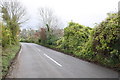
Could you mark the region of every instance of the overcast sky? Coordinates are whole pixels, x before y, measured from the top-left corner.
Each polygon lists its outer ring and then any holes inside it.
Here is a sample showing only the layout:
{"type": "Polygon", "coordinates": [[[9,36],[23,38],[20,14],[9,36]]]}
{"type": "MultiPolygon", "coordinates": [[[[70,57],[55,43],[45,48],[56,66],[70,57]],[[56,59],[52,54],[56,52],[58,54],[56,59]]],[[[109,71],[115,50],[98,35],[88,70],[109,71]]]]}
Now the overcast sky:
{"type": "Polygon", "coordinates": [[[106,18],[107,15],[106,14],[110,12],[117,12],[118,10],[118,4],[119,0],[20,0],[24,6],[25,6],[27,11],[28,17],[30,20],[21,28],[30,28],[30,27],[35,29],[38,28],[40,21],[39,22],[38,8],[43,7],[47,7],[51,8],[54,12],[62,21],[64,25],[65,26],[61,26],[61,28],[63,28],[67,26],[67,23],[71,21],[71,20],[80,24],[91,27],[95,27],[94,26],[95,23],[99,23],[106,18]]]}

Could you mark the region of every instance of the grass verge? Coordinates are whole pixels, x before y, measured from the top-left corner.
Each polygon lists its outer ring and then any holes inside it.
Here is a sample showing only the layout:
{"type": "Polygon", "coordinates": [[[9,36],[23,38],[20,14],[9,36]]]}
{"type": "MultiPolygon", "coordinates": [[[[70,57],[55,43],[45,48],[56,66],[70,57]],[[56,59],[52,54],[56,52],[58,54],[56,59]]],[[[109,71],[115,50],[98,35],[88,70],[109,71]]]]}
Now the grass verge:
{"type": "Polygon", "coordinates": [[[13,60],[20,49],[20,45],[12,45],[4,49],[2,49],[2,77],[5,77],[7,74],[9,70],[9,68],[13,60]]]}
{"type": "Polygon", "coordinates": [[[2,79],[2,46],[0,44],[0,79],[2,79]]]}

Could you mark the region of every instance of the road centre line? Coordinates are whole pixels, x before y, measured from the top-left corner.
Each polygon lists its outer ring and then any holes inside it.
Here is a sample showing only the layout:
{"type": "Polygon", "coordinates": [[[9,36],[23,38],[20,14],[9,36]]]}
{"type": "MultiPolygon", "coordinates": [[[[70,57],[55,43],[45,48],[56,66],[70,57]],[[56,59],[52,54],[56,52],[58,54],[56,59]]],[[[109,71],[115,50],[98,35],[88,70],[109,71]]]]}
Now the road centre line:
{"type": "MultiPolygon", "coordinates": [[[[50,57],[48,55],[44,53],[44,55],[55,63],[59,66],[61,67],[63,66],[56,61],[50,57]]],[[[40,53],[42,51],[40,50],[39,49],[35,47],[40,53]]],[[[40,54],[39,53],[39,55],[40,55],[40,54]]]]}
{"type": "Polygon", "coordinates": [[[44,55],[55,63],[59,66],[61,67],[63,66],[56,61],[50,57],[46,54],[44,54],[44,55]]]}

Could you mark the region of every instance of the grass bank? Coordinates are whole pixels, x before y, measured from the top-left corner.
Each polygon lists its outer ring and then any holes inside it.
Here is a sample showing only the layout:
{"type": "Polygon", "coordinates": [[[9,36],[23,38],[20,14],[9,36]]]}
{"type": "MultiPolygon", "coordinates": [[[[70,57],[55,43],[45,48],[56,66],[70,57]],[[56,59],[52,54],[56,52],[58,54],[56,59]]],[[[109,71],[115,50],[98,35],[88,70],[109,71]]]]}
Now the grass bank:
{"type": "Polygon", "coordinates": [[[2,72],[2,77],[5,77],[9,70],[9,68],[12,62],[16,55],[19,51],[20,49],[20,45],[12,45],[4,49],[2,49],[2,69],[3,67],[2,72]]]}
{"type": "Polygon", "coordinates": [[[2,77],[2,46],[0,44],[0,80],[2,77]]]}

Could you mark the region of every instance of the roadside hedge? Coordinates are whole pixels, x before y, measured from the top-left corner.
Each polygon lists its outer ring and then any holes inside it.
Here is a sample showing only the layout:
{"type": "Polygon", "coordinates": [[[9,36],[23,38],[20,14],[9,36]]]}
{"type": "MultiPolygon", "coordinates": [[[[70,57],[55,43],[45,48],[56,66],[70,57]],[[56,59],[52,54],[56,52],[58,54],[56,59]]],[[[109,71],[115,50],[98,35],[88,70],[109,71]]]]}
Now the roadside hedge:
{"type": "Polygon", "coordinates": [[[95,54],[103,57],[103,58],[102,62],[104,59],[104,64],[108,64],[107,65],[109,64],[118,66],[116,65],[120,64],[120,25],[118,25],[119,18],[118,20],[118,14],[116,13],[113,14],[108,14],[108,17],[103,21],[96,27],[94,29],[93,38],[93,42],[92,47],[93,51],[95,54]]]}
{"type": "Polygon", "coordinates": [[[80,51],[81,51],[83,45],[84,47],[84,43],[87,42],[90,35],[90,33],[92,30],[92,28],[86,27],[77,23],[71,22],[70,22],[68,26],[68,28],[67,26],[64,30],[64,35],[62,39],[61,37],[61,39],[57,41],[58,48],[65,50],[70,53],[74,54],[75,53],[77,55],[80,55],[78,54],[79,52],[80,51]]]}

